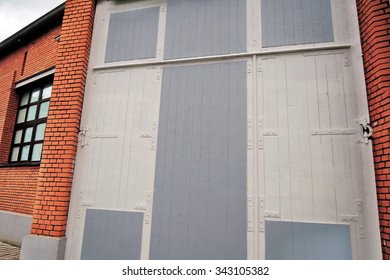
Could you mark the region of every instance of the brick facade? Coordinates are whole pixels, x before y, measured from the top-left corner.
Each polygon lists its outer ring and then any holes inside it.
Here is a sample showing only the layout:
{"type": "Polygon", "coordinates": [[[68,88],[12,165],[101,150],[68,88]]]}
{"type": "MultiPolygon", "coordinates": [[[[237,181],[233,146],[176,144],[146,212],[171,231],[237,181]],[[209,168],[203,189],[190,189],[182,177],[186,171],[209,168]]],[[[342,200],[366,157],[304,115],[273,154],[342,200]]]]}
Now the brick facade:
{"type": "Polygon", "coordinates": [[[67,0],[65,7],[65,13],[63,21],[60,45],[59,47],[49,113],[47,122],[45,138],[40,169],[40,176],[35,201],[33,216],[33,223],[31,233],[35,235],[42,235],[54,237],[64,237],[65,233],[70,197],[75,158],[76,154],[83,99],[94,18],[95,0],[67,0]]]}
{"type": "Polygon", "coordinates": [[[33,202],[38,180],[39,166],[7,166],[14,129],[15,120],[17,115],[18,97],[13,87],[17,82],[41,72],[54,67],[57,55],[58,43],[55,38],[60,35],[61,29],[60,22],[52,27],[42,35],[38,36],[27,42],[22,41],[18,47],[10,53],[0,55],[0,159],[0,210],[8,211],[31,215],[33,210],[33,202]]]}
{"type": "Polygon", "coordinates": [[[389,260],[390,258],[390,155],[390,9],[388,0],[357,0],[358,13],[360,26],[367,89],[371,123],[374,129],[373,138],[374,157],[378,200],[382,243],[383,258],[389,260]]]}
{"type": "MultiPolygon", "coordinates": [[[[48,31],[28,42],[22,42],[20,46],[8,54],[0,56],[0,210],[33,215],[32,234],[56,237],[63,237],[65,234],[79,130],[93,24],[95,7],[95,0],[67,0],[62,28],[60,24],[52,26],[48,31]],[[18,97],[14,90],[15,83],[55,66],[56,70],[41,162],[40,166],[8,166],[8,161],[18,104],[18,97]],[[59,43],[55,40],[61,33],[61,39],[59,43]]],[[[390,9],[388,0],[357,0],[370,115],[371,123],[374,128],[373,143],[383,255],[383,259],[390,259],[390,98],[390,9]]]]}

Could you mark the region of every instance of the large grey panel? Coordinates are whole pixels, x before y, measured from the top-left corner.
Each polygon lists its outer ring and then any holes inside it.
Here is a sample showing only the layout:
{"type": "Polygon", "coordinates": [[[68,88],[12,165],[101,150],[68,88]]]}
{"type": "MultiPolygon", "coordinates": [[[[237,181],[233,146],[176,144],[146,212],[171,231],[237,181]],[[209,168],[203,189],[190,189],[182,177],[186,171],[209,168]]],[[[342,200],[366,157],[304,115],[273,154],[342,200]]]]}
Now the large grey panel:
{"type": "Polygon", "coordinates": [[[157,157],[153,208],[150,259],[247,259],[247,234],[246,225],[247,221],[246,190],[246,117],[247,113],[246,104],[247,87],[246,82],[246,61],[185,66],[168,67],[163,70],[163,77],[157,149],[157,157]]]}
{"type": "Polygon", "coordinates": [[[155,57],[156,55],[158,29],[159,13],[159,7],[154,7],[143,9],[123,12],[113,13],[111,14],[110,19],[105,58],[105,62],[125,61],[129,60],[155,57]]]}
{"type": "Polygon", "coordinates": [[[263,47],[273,47],[278,46],[302,44],[326,42],[330,42],[334,40],[333,35],[333,30],[331,6],[330,0],[262,0],[262,35],[263,47]]]}
{"type": "Polygon", "coordinates": [[[87,209],[86,216],[82,249],[81,259],[92,260],[136,260],[140,259],[141,243],[142,239],[143,213],[123,211],[104,210],[94,209],[87,209]]]}
{"type": "Polygon", "coordinates": [[[213,55],[246,52],[246,1],[238,0],[199,0],[195,1],[191,0],[168,0],[166,30],[164,58],[167,59],[213,55]]]}
{"type": "Polygon", "coordinates": [[[295,222],[266,221],[265,227],[266,247],[266,259],[271,260],[287,260],[291,259],[300,260],[347,260],[352,259],[351,243],[350,236],[350,225],[332,224],[309,223],[295,222]]]}

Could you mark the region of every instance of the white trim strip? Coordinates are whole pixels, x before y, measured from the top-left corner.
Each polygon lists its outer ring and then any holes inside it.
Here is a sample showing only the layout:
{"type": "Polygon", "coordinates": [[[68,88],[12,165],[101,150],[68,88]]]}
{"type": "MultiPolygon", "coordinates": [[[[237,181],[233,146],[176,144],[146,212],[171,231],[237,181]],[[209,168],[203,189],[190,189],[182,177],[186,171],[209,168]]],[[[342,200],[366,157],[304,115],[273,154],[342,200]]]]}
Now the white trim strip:
{"type": "Polygon", "coordinates": [[[15,87],[16,89],[21,87],[38,80],[53,74],[55,73],[55,68],[53,68],[47,71],[46,71],[34,76],[20,82],[16,83],[15,87]]]}
{"type": "Polygon", "coordinates": [[[253,56],[265,56],[281,54],[292,53],[308,52],[315,51],[326,51],[333,50],[348,49],[352,46],[348,44],[343,45],[318,46],[312,47],[302,47],[288,48],[268,50],[264,50],[257,52],[238,53],[234,54],[219,55],[199,57],[184,58],[167,60],[155,61],[122,61],[118,63],[112,64],[108,64],[101,66],[94,67],[93,70],[106,70],[125,67],[154,66],[160,66],[172,64],[191,63],[201,62],[213,60],[224,59],[230,59],[245,58],[253,56]]]}

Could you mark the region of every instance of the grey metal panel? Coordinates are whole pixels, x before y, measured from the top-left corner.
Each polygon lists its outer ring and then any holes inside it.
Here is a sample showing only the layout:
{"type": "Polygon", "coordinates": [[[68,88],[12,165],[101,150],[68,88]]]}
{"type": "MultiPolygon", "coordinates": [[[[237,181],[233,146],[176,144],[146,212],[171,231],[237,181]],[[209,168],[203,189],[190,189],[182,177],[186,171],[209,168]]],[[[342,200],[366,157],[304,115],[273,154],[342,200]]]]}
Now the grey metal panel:
{"type": "Polygon", "coordinates": [[[261,17],[262,21],[262,35],[263,47],[266,47],[275,46],[275,33],[274,14],[275,16],[274,7],[274,1],[270,0],[262,0],[262,4],[261,9],[262,13],[261,17]]]}
{"type": "Polygon", "coordinates": [[[303,13],[302,0],[293,0],[293,16],[294,36],[294,42],[295,44],[306,43],[304,39],[304,34],[303,17],[303,13]]]}
{"type": "Polygon", "coordinates": [[[125,61],[135,59],[150,58],[156,56],[157,38],[158,31],[159,11],[159,7],[149,8],[115,13],[111,13],[108,34],[105,58],[105,62],[125,61]]]}
{"type": "MultiPolygon", "coordinates": [[[[275,13],[275,19],[274,17],[275,25],[275,45],[283,45],[285,42],[285,20],[283,2],[277,0],[274,4],[274,8],[276,11],[280,11],[279,13],[275,13]]],[[[269,15],[270,19],[269,20],[273,19],[272,15],[273,14],[269,15]]],[[[267,26],[263,26],[263,28],[267,28],[267,26]]]]}
{"type": "Polygon", "coordinates": [[[265,229],[266,245],[265,243],[266,249],[265,258],[269,260],[275,260],[273,259],[284,260],[290,260],[294,259],[293,238],[293,230],[292,223],[278,222],[265,221],[265,229]]]}
{"type": "MultiPolygon", "coordinates": [[[[238,52],[246,52],[247,50],[246,42],[247,40],[247,22],[246,17],[247,13],[246,2],[248,1],[238,1],[238,9],[237,14],[238,14],[237,18],[238,34],[238,42],[237,44],[238,52]]],[[[230,51],[233,52],[233,50],[230,51]]]]}
{"type": "Polygon", "coordinates": [[[227,63],[203,64],[190,66],[168,67],[163,70],[163,77],[157,149],[156,171],[152,223],[150,259],[245,259],[247,247],[246,232],[246,71],[246,62],[229,62],[227,63]]]}
{"type": "Polygon", "coordinates": [[[262,33],[263,47],[271,47],[287,45],[327,42],[333,41],[333,30],[331,6],[330,0],[262,0],[262,33]]]}
{"type": "Polygon", "coordinates": [[[323,21],[322,6],[321,2],[323,2],[323,0],[312,0],[312,17],[311,19],[313,28],[314,42],[322,42],[324,38],[323,25],[323,21]]]}
{"type": "MultiPolygon", "coordinates": [[[[285,30],[284,29],[285,40],[284,44],[280,44],[283,45],[292,45],[295,43],[294,34],[294,17],[293,0],[286,0],[282,1],[278,0],[274,2],[283,2],[283,13],[285,20],[284,26],[285,30]]],[[[272,13],[267,16],[271,17],[270,25],[271,23],[272,25],[272,19],[273,15],[272,13]]],[[[278,11],[274,11],[275,15],[280,12],[278,11]]],[[[268,28],[267,26],[263,28],[268,28]]],[[[272,45],[275,46],[279,46],[277,45],[272,45]]]]}
{"type": "Polygon", "coordinates": [[[307,43],[312,43],[314,42],[314,38],[312,20],[312,0],[302,0],[303,13],[303,17],[304,35],[305,36],[304,41],[307,43]]]}
{"type": "Polygon", "coordinates": [[[350,226],[341,224],[326,224],[314,223],[292,222],[270,221],[266,221],[265,227],[266,247],[266,259],[272,259],[276,260],[285,259],[293,259],[300,260],[304,259],[311,260],[347,260],[352,259],[352,253],[350,235],[350,226]]]}
{"type": "Polygon", "coordinates": [[[332,14],[331,7],[331,5],[330,0],[328,1],[321,1],[322,14],[323,22],[323,28],[324,36],[323,40],[324,42],[333,41],[333,28],[332,17],[330,16],[328,16],[332,14]]]}
{"type": "Polygon", "coordinates": [[[136,260],[140,259],[141,244],[142,240],[143,217],[143,213],[123,211],[119,211],[95,209],[87,209],[85,223],[81,259],[90,260],[136,260]]]}
{"type": "Polygon", "coordinates": [[[168,0],[164,58],[169,59],[233,53],[244,52],[246,49],[246,1],[238,0],[231,0],[227,1],[217,0],[201,0],[197,1],[189,0],[168,0]]]}

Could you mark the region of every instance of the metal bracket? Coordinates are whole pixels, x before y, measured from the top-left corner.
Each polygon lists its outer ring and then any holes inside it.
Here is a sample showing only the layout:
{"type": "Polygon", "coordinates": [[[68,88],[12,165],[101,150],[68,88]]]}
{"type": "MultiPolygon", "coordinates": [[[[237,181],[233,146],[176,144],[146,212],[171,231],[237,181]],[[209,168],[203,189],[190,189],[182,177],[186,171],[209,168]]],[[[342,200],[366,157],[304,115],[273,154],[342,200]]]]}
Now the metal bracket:
{"type": "Polygon", "coordinates": [[[248,139],[247,148],[248,150],[252,150],[253,148],[253,144],[252,133],[253,135],[252,127],[253,125],[252,120],[248,120],[248,139]]]}
{"type": "Polygon", "coordinates": [[[140,210],[145,211],[146,209],[146,204],[135,204],[134,210],[140,210]]]}
{"type": "Polygon", "coordinates": [[[340,54],[345,54],[341,51],[336,50],[334,51],[319,52],[315,52],[305,53],[303,55],[304,57],[321,56],[331,55],[340,54]]]}
{"type": "Polygon", "coordinates": [[[81,204],[81,206],[86,207],[93,207],[94,206],[94,202],[92,201],[82,201],[81,204]]]}
{"type": "Polygon", "coordinates": [[[359,216],[357,215],[340,215],[340,218],[339,219],[344,222],[359,222],[359,216]]]}
{"type": "Polygon", "coordinates": [[[357,210],[359,219],[358,225],[359,235],[360,238],[364,238],[365,236],[365,231],[364,214],[364,205],[363,200],[360,199],[356,201],[357,210]]]}
{"type": "Polygon", "coordinates": [[[267,211],[265,212],[264,213],[264,217],[275,218],[280,218],[280,212],[278,211],[267,211]]]}
{"type": "Polygon", "coordinates": [[[140,134],[140,138],[152,138],[152,133],[150,132],[145,131],[141,131],[140,134]]]}
{"type": "Polygon", "coordinates": [[[350,66],[350,59],[348,54],[344,54],[344,66],[350,66]]]}
{"type": "MultiPolygon", "coordinates": [[[[79,219],[81,218],[81,209],[79,206],[77,210],[76,218],[79,219]]],[[[80,201],[82,200],[83,196],[83,191],[80,191],[80,193],[79,197],[80,201]]],[[[82,202],[81,201],[80,206],[82,206],[82,202]]]]}
{"type": "Polygon", "coordinates": [[[166,6],[167,5],[163,4],[161,6],[161,10],[160,8],[161,13],[164,13],[166,10],[166,6]]]}
{"type": "Polygon", "coordinates": [[[87,131],[88,131],[87,127],[83,127],[79,132],[79,140],[81,148],[85,148],[83,147],[88,146],[88,142],[87,144],[86,139],[87,131]]]}
{"type": "Polygon", "coordinates": [[[156,72],[156,80],[160,80],[161,78],[161,68],[158,68],[156,72]]]}
{"type": "Polygon", "coordinates": [[[257,148],[259,150],[263,150],[264,148],[264,141],[263,136],[264,136],[261,132],[263,131],[263,120],[261,117],[258,122],[258,130],[260,133],[258,133],[257,148]]]}
{"type": "Polygon", "coordinates": [[[264,131],[263,135],[266,136],[277,136],[278,134],[279,133],[275,130],[268,130],[264,131]]]}
{"type": "Polygon", "coordinates": [[[356,129],[348,128],[344,128],[342,129],[316,129],[311,131],[311,134],[315,136],[318,135],[350,135],[358,133],[356,129]]]}
{"type": "Polygon", "coordinates": [[[89,135],[88,137],[92,139],[111,139],[118,138],[118,134],[95,134],[93,135],[89,135]]]}
{"type": "Polygon", "coordinates": [[[262,59],[258,60],[257,67],[257,72],[262,72],[263,70],[262,65],[262,61],[260,60],[262,59]]]}
{"type": "Polygon", "coordinates": [[[146,203],[145,207],[146,209],[145,213],[144,222],[146,224],[150,224],[151,222],[151,218],[152,200],[152,192],[150,191],[148,191],[146,197],[146,203]]]}
{"type": "Polygon", "coordinates": [[[252,73],[252,63],[250,62],[248,62],[247,69],[247,73],[252,73]]]}
{"type": "Polygon", "coordinates": [[[358,120],[357,119],[357,124],[360,125],[360,138],[358,141],[358,143],[363,143],[368,144],[368,140],[372,140],[373,130],[373,129],[368,121],[368,118],[365,118],[365,117],[358,120]]]}
{"type": "Polygon", "coordinates": [[[262,55],[261,60],[267,60],[274,59],[277,57],[275,56],[263,56],[262,55]]]}
{"type": "Polygon", "coordinates": [[[264,210],[265,206],[265,198],[262,196],[260,196],[259,199],[259,212],[260,210],[259,217],[259,232],[264,232],[265,230],[265,224],[264,220],[265,214],[264,210]]]}
{"type": "Polygon", "coordinates": [[[155,150],[156,145],[157,131],[157,122],[153,122],[152,127],[151,140],[151,148],[149,149],[154,150],[155,150]]]}
{"type": "Polygon", "coordinates": [[[252,232],[253,230],[253,210],[253,196],[248,196],[247,200],[248,210],[249,215],[248,216],[248,221],[247,230],[248,232],[252,232]]]}

